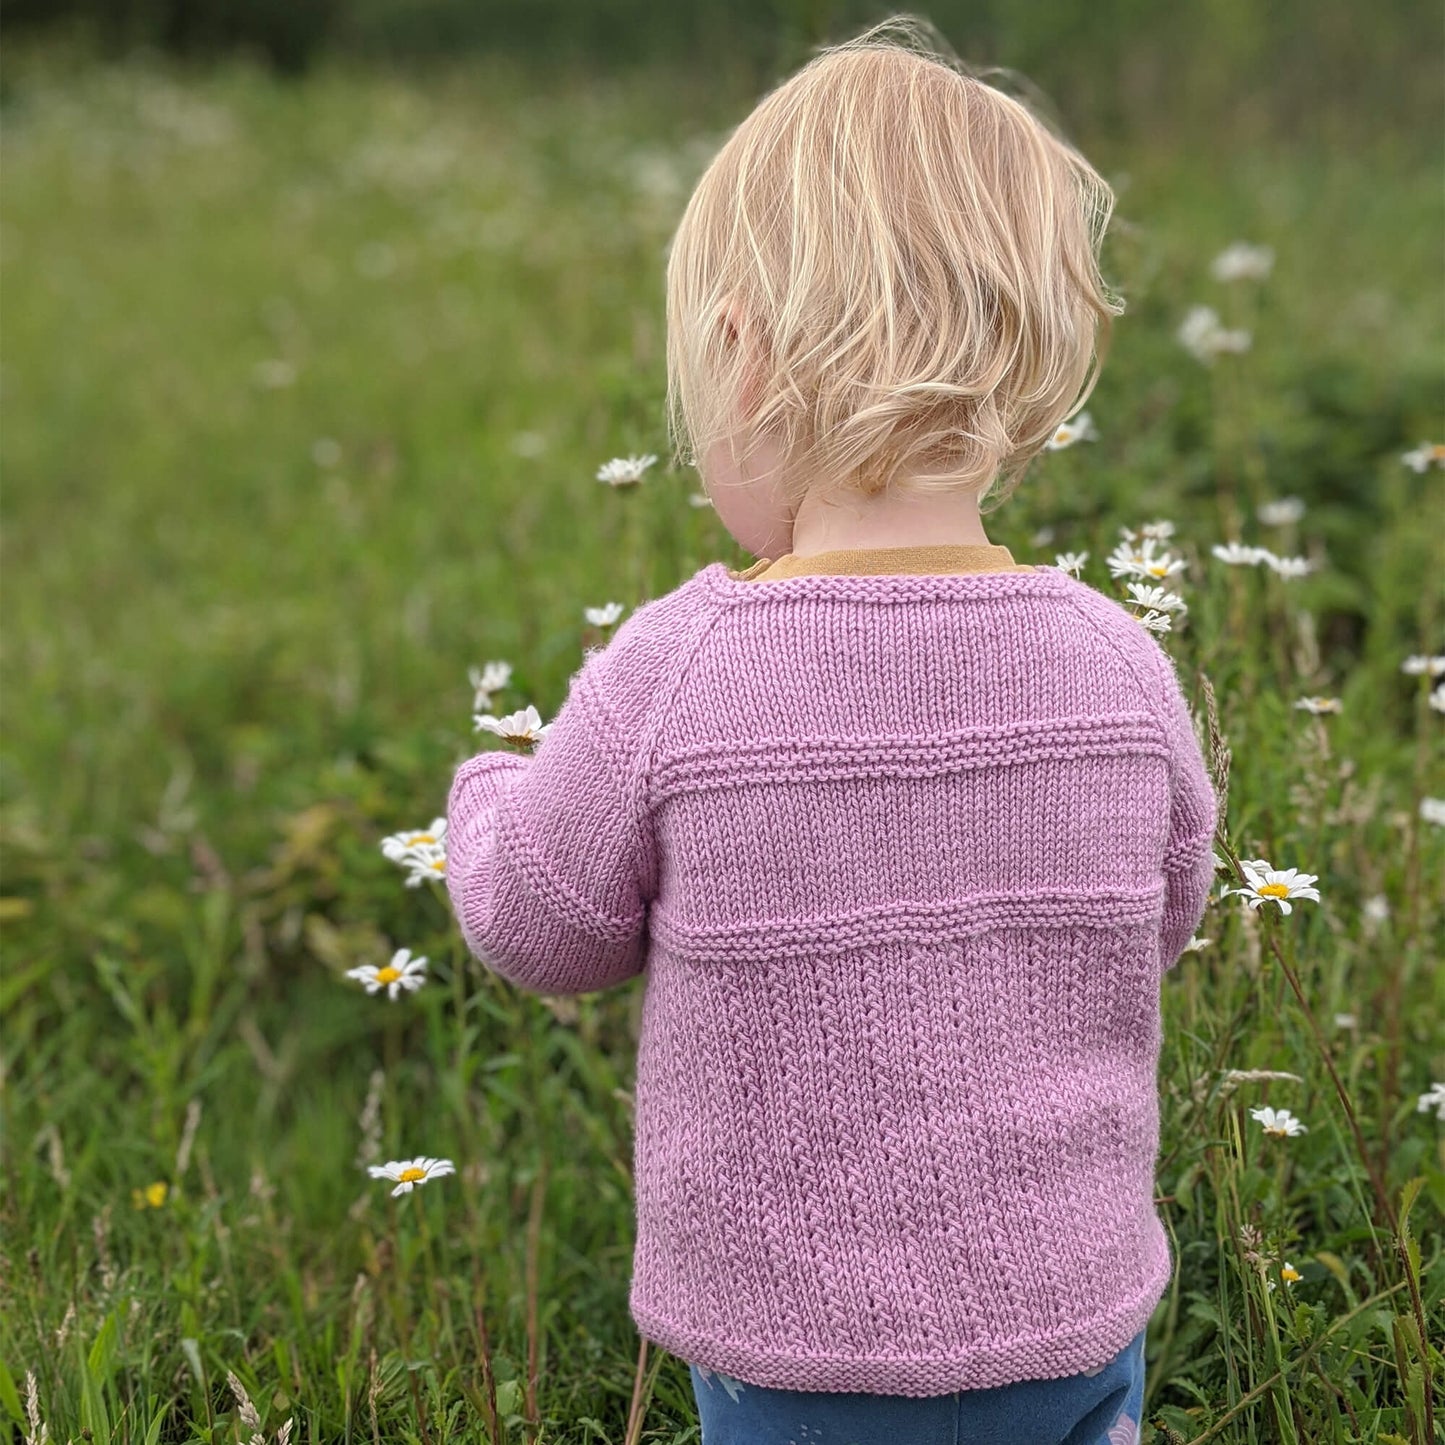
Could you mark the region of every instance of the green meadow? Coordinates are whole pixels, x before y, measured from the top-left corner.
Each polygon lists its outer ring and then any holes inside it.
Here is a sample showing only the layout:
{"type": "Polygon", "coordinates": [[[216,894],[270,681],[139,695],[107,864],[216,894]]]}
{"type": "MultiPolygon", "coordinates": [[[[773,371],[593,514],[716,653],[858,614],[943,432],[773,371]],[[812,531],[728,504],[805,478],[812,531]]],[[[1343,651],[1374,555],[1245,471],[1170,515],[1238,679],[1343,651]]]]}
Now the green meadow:
{"type": "MultiPolygon", "coordinates": [[[[474,731],[470,668],[505,659],[514,672],[496,707],[554,714],[590,643],[583,607],[655,597],[713,559],[744,564],[665,435],[662,282],[667,242],[695,177],[756,94],[659,70],[602,77],[477,61],[405,74],[328,61],[291,83],[237,62],[195,72],[149,58],[101,66],[67,50],[11,44],[1,98],[3,594],[0,767],[4,1171],[0,1207],[0,1412],[9,1440],[153,1442],[698,1442],[686,1364],[640,1342],[626,1311],[632,1240],[630,1092],[642,980],[610,994],[546,1000],[522,994],[466,957],[439,881],[410,889],[380,841],[440,816],[453,769],[496,740],[474,731]],[[427,984],[391,1002],[345,976],[404,947],[429,959],[427,984]],[[457,1169],[397,1199],[365,1166],[423,1154],[457,1169]],[[629,490],[595,479],[611,457],[660,457],[629,490]]],[[[1362,129],[1354,146],[1221,130],[1204,147],[1166,124],[1124,141],[1076,137],[1119,195],[1103,269],[1128,304],[1088,408],[1098,437],[1042,455],[986,527],[1023,562],[1087,551],[1083,579],[1122,597],[1105,559],[1127,529],[1167,519],[1186,612],[1162,641],[1177,663],[1228,805],[1217,890],[1244,885],[1243,860],[1316,874],[1319,901],[1212,900],[1195,949],[1165,979],[1158,1203],[1179,1265],[1150,1328],[1145,1444],[1427,1445],[1443,1437],[1445,1103],[1421,1103],[1445,1073],[1442,985],[1445,718],[1406,659],[1445,654],[1445,469],[1401,456],[1443,439],[1439,163],[1427,143],[1362,129]],[[1197,304],[1251,337],[1247,349],[1200,361],[1177,334],[1197,304]],[[1232,539],[1310,561],[1303,577],[1218,560],[1210,549],[1232,539]],[[1224,282],[1210,262],[1239,239],[1274,249],[1268,276],[1224,282]],[[1305,1132],[1271,1135],[1251,1110],[1287,1109],[1305,1132]],[[1260,505],[1295,497],[1296,520],[1261,520],[1260,505]]]]}

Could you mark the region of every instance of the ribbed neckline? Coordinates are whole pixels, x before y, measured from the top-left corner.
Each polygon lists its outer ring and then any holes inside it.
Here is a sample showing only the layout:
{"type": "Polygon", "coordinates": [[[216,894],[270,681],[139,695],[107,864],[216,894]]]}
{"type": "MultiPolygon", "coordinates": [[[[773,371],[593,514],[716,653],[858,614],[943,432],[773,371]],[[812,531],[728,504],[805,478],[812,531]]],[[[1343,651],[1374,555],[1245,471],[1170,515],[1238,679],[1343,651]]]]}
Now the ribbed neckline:
{"type": "Polygon", "coordinates": [[[763,559],[743,571],[730,573],[734,581],[771,583],[781,579],[809,575],[885,576],[908,575],[964,575],[1003,571],[1031,571],[1035,569],[1015,562],[1008,548],[997,544],[958,544],[954,543],[872,548],[835,549],[804,556],[785,554],[776,559],[763,559]]]}
{"type": "Polygon", "coordinates": [[[1055,566],[970,571],[833,573],[813,572],[771,578],[765,582],[747,580],[720,560],[701,569],[696,580],[714,594],[736,602],[808,598],[888,602],[932,599],[1001,597],[1058,592],[1072,579],[1055,566]]]}

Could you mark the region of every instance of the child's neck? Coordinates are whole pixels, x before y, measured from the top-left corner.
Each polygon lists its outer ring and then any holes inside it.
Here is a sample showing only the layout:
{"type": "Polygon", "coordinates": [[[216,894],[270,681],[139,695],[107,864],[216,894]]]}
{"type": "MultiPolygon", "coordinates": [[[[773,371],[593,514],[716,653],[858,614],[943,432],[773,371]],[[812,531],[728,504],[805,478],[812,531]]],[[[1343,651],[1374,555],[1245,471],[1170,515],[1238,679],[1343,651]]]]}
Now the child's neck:
{"type": "Polygon", "coordinates": [[[865,496],[854,491],[841,498],[825,498],[814,492],[807,493],[794,516],[791,549],[795,556],[809,556],[833,550],[949,545],[992,545],[981,524],[976,491],[865,496]]]}

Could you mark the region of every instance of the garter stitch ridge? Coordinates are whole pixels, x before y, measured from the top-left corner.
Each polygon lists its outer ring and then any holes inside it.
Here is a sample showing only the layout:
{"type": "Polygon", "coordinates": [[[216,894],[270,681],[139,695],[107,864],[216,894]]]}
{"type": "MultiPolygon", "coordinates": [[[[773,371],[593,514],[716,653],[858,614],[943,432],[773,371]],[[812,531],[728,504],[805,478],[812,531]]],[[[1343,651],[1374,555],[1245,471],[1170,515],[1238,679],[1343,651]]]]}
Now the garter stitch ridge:
{"type": "Polygon", "coordinates": [[[448,791],[447,886],[467,947],[502,977],[538,994],[586,993],[645,976],[635,1092],[636,1243],[629,1307],[641,1334],[689,1362],[765,1387],[923,1396],[1075,1374],[1104,1364],[1146,1324],[1174,1266],[1155,1203],[1161,984],[1200,921],[1211,884],[1215,798],[1171,659],[1123,606],[1055,568],[1003,569],[966,575],[789,575],[753,582],[716,563],[632,615],[578,673],[545,741],[530,758],[491,750],[461,764],[448,791]]]}

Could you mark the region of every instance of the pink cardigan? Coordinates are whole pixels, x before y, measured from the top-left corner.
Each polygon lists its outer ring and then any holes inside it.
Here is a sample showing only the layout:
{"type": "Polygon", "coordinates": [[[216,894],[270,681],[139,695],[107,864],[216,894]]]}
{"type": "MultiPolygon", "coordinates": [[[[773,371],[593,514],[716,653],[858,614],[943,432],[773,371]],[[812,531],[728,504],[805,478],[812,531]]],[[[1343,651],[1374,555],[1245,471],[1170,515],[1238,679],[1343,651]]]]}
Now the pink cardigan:
{"type": "Polygon", "coordinates": [[[501,976],[540,994],[582,993],[645,977],[635,1094],[636,1247],[629,1308],[642,1335],[688,1361],[765,1387],[923,1396],[1073,1374],[1101,1366],[1144,1326],[1169,1282],[1173,1260],[1154,1204],[1161,979],[1199,924],[1211,884],[1215,799],[1172,662],[1123,606],[1055,568],[956,575],[810,575],[749,582],[718,562],[634,613],[584,666],[535,757],[491,750],[461,764],[448,794],[447,885],[467,946],[501,976]]]}

